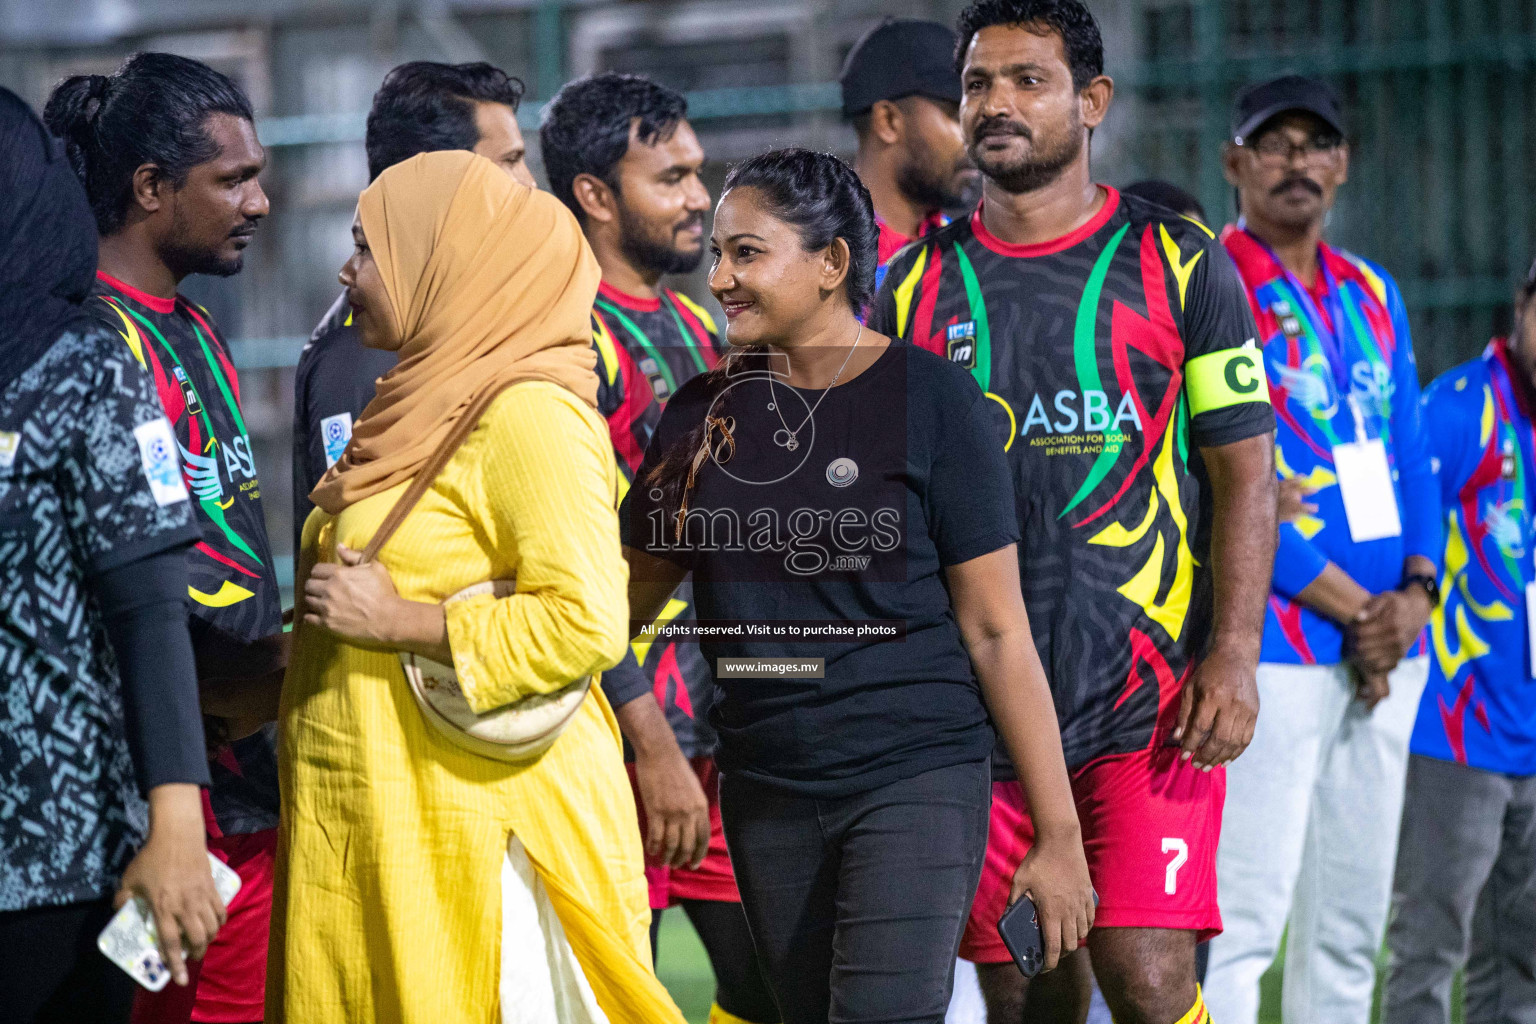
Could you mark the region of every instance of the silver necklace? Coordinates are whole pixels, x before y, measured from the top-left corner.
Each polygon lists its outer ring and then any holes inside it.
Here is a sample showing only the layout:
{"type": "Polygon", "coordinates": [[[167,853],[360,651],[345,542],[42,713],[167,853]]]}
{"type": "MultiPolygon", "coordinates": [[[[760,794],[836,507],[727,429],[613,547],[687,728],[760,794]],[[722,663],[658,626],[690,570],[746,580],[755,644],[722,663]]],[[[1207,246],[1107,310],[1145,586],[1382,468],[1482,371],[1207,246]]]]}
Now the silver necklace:
{"type": "Polygon", "coordinates": [[[769,376],[770,392],[772,399],[771,405],[781,422],[782,429],[775,431],[772,439],[775,444],[793,453],[799,446],[797,435],[811,420],[819,406],[829,393],[836,385],[843,371],[848,364],[862,337],[862,323],[854,342],[840,367],[801,423],[791,431],[783,417],[776,393],[773,376],[769,376]]]}

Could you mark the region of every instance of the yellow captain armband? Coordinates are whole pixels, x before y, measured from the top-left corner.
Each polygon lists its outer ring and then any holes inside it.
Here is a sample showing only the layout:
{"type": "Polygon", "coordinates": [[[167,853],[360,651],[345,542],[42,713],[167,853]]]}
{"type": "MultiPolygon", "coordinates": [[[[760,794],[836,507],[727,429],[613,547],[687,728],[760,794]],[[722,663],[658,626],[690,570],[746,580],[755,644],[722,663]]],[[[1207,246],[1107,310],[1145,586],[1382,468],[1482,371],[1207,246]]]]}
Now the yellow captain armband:
{"type": "Polygon", "coordinates": [[[1186,390],[1191,416],[1240,404],[1251,403],[1269,404],[1270,400],[1261,351],[1256,346],[1223,350],[1196,357],[1185,364],[1186,390]]]}

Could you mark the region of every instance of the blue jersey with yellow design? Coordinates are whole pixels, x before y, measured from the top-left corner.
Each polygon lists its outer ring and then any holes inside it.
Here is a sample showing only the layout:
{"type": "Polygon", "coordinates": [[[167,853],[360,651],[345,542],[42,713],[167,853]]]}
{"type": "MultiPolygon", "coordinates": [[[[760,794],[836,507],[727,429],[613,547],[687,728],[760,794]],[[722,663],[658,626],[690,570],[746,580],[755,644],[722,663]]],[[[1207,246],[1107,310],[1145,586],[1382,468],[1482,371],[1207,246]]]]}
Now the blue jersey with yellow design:
{"type": "Polygon", "coordinates": [[[1429,443],[1436,462],[1445,530],[1445,552],[1441,583],[1443,599],[1430,621],[1431,670],[1411,742],[1413,753],[1512,775],[1536,775],[1536,680],[1532,679],[1526,611],[1526,587],[1536,580],[1536,545],[1531,512],[1536,453],[1529,395],[1513,375],[1504,341],[1495,338],[1480,357],[1446,372],[1425,392],[1424,419],[1434,424],[1429,443]]]}

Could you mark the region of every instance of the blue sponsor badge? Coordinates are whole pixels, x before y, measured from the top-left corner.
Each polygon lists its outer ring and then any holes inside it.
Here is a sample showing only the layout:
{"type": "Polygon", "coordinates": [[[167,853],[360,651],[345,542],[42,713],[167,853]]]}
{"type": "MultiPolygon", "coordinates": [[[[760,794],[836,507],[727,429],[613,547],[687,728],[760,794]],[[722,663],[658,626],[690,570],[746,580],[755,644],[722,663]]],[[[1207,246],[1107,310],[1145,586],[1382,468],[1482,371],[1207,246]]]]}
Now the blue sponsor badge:
{"type": "Polygon", "coordinates": [[[350,412],[343,412],[322,419],[321,425],[322,444],[328,468],[335,465],[345,450],[352,436],[353,422],[350,412]]]}
{"type": "Polygon", "coordinates": [[[947,325],[946,332],[947,355],[949,360],[969,369],[974,369],[976,365],[976,320],[947,325]]]}
{"type": "Polygon", "coordinates": [[[135,427],[134,433],[141,457],[141,466],[156,504],[162,507],[188,499],[188,491],[181,473],[176,439],[170,424],[163,416],[135,427]]]}

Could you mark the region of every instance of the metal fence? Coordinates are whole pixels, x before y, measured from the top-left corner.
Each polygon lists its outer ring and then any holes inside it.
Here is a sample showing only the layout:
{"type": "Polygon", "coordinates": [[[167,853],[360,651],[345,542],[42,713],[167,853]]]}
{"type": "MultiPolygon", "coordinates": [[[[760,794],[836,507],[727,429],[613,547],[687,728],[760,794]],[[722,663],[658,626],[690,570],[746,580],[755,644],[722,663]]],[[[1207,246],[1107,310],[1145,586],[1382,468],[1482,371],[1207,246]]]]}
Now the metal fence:
{"type": "MultiPolygon", "coordinates": [[[[272,160],[266,177],[275,213],[250,251],[246,273],[226,282],[189,281],[233,336],[277,547],[288,544],[291,369],[306,333],[336,294],[335,273],[350,245],[346,224],[367,174],[361,146],[365,106],[385,69],[406,59],[490,59],[527,80],[531,92],[520,118],[533,143],[540,104],[569,76],[609,68],[644,72],[689,92],[692,118],[713,161],[705,177],[718,183],[727,161],[776,145],[810,145],[850,154],[854,136],[838,119],[837,69],[856,36],[885,13],[953,20],[965,0],[659,0],[396,0],[390,3],[332,0],[324,5],[285,0],[138,0],[136,20],[108,28],[48,15],[51,7],[80,19],[107,5],[93,0],[40,0],[0,16],[0,81],[39,103],[52,81],[75,70],[107,70],[134,48],[165,48],[206,59],[239,78],[253,95],[272,160]]],[[[1088,0],[1105,31],[1107,71],[1117,80],[1116,106],[1095,139],[1095,173],[1111,184],[1161,176],[1195,190],[1216,220],[1232,214],[1232,199],[1219,164],[1233,96],[1243,85],[1292,70],[1325,76],[1346,100],[1353,174],[1328,225],[1331,239],[1384,264],[1403,287],[1425,378],[1473,354],[1505,322],[1513,286],[1536,251],[1530,188],[1536,156],[1525,113],[1536,95],[1536,0],[1088,0]]],[[[707,301],[699,275],[683,286],[707,301]]]]}
{"type": "Polygon", "coordinates": [[[1229,124],[1230,99],[1243,84],[1293,71],[1324,76],[1345,99],[1352,148],[1350,177],[1329,225],[1329,238],[1384,264],[1397,278],[1409,308],[1421,370],[1427,378],[1475,354],[1493,332],[1506,328],[1512,290],[1536,253],[1531,193],[1536,156],[1536,135],[1526,125],[1536,90],[1536,4],[1524,0],[1207,0],[1197,3],[1147,3],[1138,14],[1135,34],[1141,58],[1116,77],[1133,97],[1135,127],[1123,154],[1125,172],[1188,179],[1211,211],[1232,211],[1232,197],[1216,158],[1229,124]]]}

